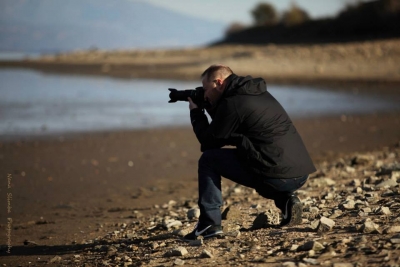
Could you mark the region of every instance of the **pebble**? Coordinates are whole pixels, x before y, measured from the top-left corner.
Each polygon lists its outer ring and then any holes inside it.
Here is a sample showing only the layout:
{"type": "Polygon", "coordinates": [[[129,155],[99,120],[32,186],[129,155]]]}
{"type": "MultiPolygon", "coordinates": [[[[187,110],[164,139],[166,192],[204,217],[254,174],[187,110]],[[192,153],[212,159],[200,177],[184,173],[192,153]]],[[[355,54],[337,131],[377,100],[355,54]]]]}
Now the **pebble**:
{"type": "Polygon", "coordinates": [[[201,252],[200,257],[203,258],[213,258],[214,256],[209,250],[205,249],[201,252]]]}

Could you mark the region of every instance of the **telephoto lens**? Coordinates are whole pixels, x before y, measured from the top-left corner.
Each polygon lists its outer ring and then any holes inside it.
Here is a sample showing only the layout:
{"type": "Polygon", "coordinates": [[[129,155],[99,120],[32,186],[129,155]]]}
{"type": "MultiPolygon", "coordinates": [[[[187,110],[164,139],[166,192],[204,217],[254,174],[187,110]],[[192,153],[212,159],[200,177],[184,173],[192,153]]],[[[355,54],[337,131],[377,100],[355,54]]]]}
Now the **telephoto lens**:
{"type": "Polygon", "coordinates": [[[188,101],[188,97],[190,97],[194,103],[198,105],[200,107],[207,107],[209,103],[204,100],[204,92],[203,87],[196,87],[195,89],[179,90],[172,88],[167,89],[170,91],[169,97],[170,97],[169,103],[174,103],[178,101],[188,101]]]}

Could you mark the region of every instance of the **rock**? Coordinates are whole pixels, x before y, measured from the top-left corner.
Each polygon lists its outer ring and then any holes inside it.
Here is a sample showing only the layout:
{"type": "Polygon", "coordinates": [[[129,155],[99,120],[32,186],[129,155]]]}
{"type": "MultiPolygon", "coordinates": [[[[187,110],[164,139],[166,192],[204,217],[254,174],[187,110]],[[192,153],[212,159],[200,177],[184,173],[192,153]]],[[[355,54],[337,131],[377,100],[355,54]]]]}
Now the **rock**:
{"type": "Polygon", "coordinates": [[[264,212],[257,215],[252,224],[252,229],[260,229],[264,227],[274,225],[278,225],[279,223],[279,213],[274,211],[270,209],[268,209],[268,210],[264,212]]]}
{"type": "Polygon", "coordinates": [[[319,261],[315,259],[311,258],[303,258],[303,261],[312,265],[318,265],[319,263],[319,261]]]}
{"type": "Polygon", "coordinates": [[[400,244],[400,238],[394,238],[390,239],[390,242],[393,244],[400,244]]]}
{"type": "Polygon", "coordinates": [[[190,246],[202,246],[204,243],[203,239],[198,239],[196,240],[191,240],[189,243],[190,246]]]}
{"type": "Polygon", "coordinates": [[[320,243],[316,241],[309,241],[304,244],[298,247],[297,251],[308,251],[312,250],[317,251],[323,250],[325,247],[320,243]]]}
{"type": "Polygon", "coordinates": [[[371,155],[359,155],[355,157],[351,160],[351,165],[365,165],[370,163],[374,161],[374,157],[371,155]]]}
{"type": "Polygon", "coordinates": [[[164,227],[168,230],[172,229],[176,229],[182,226],[182,222],[177,220],[166,220],[164,223],[164,227]]]}
{"type": "Polygon", "coordinates": [[[322,233],[323,232],[327,232],[332,230],[335,224],[336,223],[332,220],[325,217],[321,217],[319,225],[317,229],[317,231],[322,233]]]}
{"type": "Polygon", "coordinates": [[[232,230],[234,231],[230,231],[226,233],[225,232],[225,236],[235,237],[239,237],[241,234],[242,233],[238,230],[232,230]]]}
{"type": "Polygon", "coordinates": [[[308,182],[311,187],[321,187],[335,185],[336,183],[335,181],[330,178],[326,177],[319,177],[321,178],[310,179],[309,182],[308,182]]]}
{"type": "Polygon", "coordinates": [[[187,212],[187,216],[189,220],[196,219],[198,219],[200,216],[200,209],[196,208],[192,208],[194,209],[191,209],[187,212]]]}
{"type": "Polygon", "coordinates": [[[353,267],[355,266],[351,263],[335,263],[334,262],[333,267],[353,267]]]}
{"type": "Polygon", "coordinates": [[[378,225],[373,222],[372,222],[370,218],[367,218],[364,222],[358,229],[360,232],[365,233],[380,233],[379,229],[379,225],[378,225]]]}
{"type": "Polygon", "coordinates": [[[285,262],[281,264],[283,265],[281,266],[288,267],[297,267],[296,263],[294,262],[285,262]]]}
{"type": "Polygon", "coordinates": [[[355,209],[355,204],[354,200],[353,200],[350,199],[346,201],[341,204],[340,206],[347,210],[351,210],[355,209]]]}
{"type": "Polygon", "coordinates": [[[173,256],[183,256],[189,253],[188,252],[186,249],[187,248],[181,247],[177,247],[169,251],[164,255],[168,257],[173,256]]]}
{"type": "Polygon", "coordinates": [[[375,214],[380,215],[390,215],[391,213],[390,209],[388,207],[384,207],[383,206],[379,207],[376,211],[375,214]]]}
{"type": "Polygon", "coordinates": [[[112,256],[116,255],[117,251],[118,251],[116,247],[114,246],[109,246],[107,249],[107,256],[112,256]]]}
{"type": "Polygon", "coordinates": [[[175,259],[174,264],[174,265],[178,265],[181,266],[185,264],[185,261],[180,259],[175,259]]]}
{"type": "Polygon", "coordinates": [[[390,188],[396,186],[397,186],[397,184],[396,180],[389,179],[387,180],[382,182],[376,185],[376,188],[390,188]]]}
{"type": "Polygon", "coordinates": [[[58,263],[62,261],[62,258],[60,256],[56,256],[54,257],[48,261],[50,262],[48,263],[58,263]]]}
{"type": "Polygon", "coordinates": [[[339,217],[344,213],[339,209],[335,209],[331,215],[329,217],[330,219],[334,219],[339,217]]]}
{"type": "Polygon", "coordinates": [[[201,258],[212,258],[214,257],[212,253],[208,250],[204,249],[200,255],[201,258]]]}
{"type": "Polygon", "coordinates": [[[386,228],[385,228],[383,232],[388,234],[393,233],[400,233],[400,226],[391,226],[386,228]]]}

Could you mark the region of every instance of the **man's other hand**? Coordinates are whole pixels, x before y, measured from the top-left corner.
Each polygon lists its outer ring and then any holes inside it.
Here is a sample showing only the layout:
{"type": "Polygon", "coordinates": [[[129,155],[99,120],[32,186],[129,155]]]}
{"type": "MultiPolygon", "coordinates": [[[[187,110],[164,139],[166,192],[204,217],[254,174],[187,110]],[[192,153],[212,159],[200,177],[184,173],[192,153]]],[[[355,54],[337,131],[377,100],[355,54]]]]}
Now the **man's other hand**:
{"type": "Polygon", "coordinates": [[[189,109],[191,110],[199,107],[198,106],[198,105],[194,103],[190,97],[188,97],[189,105],[189,109]]]}

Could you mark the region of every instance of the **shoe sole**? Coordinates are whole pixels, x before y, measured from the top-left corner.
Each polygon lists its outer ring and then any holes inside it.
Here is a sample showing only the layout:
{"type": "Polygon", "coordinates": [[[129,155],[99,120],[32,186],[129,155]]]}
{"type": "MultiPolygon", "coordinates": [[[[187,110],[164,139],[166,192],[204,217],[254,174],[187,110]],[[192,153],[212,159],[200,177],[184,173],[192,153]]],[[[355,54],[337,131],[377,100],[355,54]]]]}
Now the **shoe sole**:
{"type": "Polygon", "coordinates": [[[221,236],[223,233],[223,231],[217,231],[217,232],[202,236],[204,237],[202,238],[209,238],[217,236],[221,236]]]}
{"type": "Polygon", "coordinates": [[[286,225],[284,226],[292,226],[300,224],[302,221],[302,204],[298,202],[296,204],[295,202],[293,206],[292,207],[292,213],[290,222],[286,225]]]}

